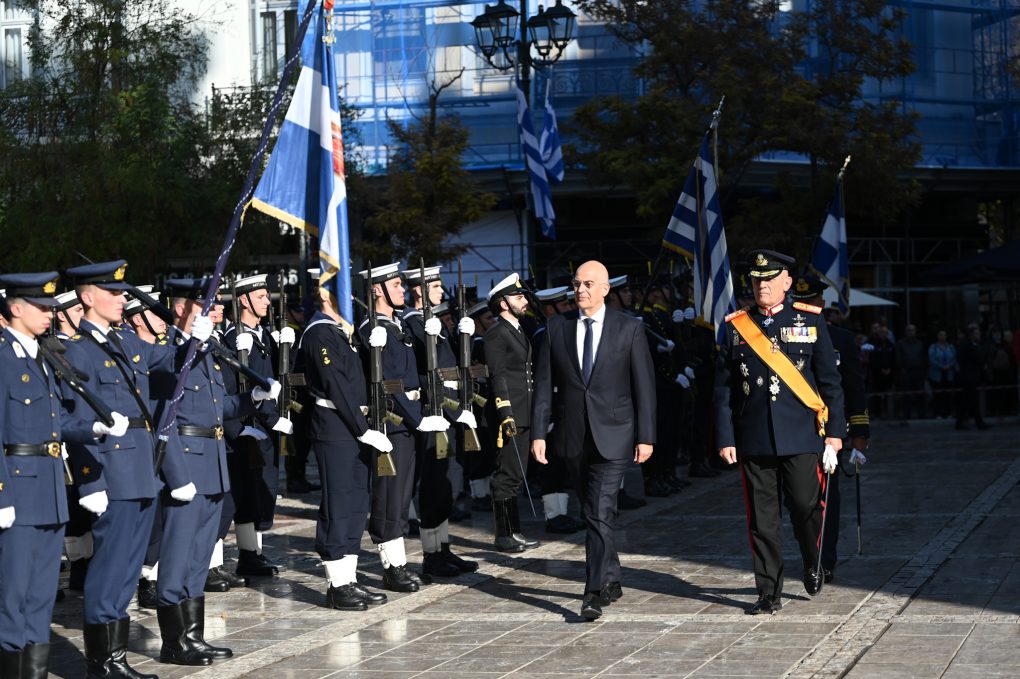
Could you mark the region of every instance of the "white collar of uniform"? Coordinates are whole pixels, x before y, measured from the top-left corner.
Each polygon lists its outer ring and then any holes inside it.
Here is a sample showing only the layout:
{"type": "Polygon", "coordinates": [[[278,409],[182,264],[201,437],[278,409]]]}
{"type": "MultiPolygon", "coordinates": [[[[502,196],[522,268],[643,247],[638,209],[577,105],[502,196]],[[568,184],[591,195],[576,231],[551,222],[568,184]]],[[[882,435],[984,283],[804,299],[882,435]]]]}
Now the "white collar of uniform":
{"type": "Polygon", "coordinates": [[[36,358],[38,351],[38,340],[35,338],[24,334],[16,330],[12,327],[8,326],[8,329],[28,355],[33,359],[36,358]]]}
{"type": "Polygon", "coordinates": [[[503,319],[515,329],[515,330],[520,331],[521,327],[519,320],[515,318],[507,319],[504,317],[503,319]]]}
{"type": "Polygon", "coordinates": [[[261,341],[263,336],[262,329],[262,325],[258,324],[254,327],[250,327],[245,324],[242,324],[243,329],[245,332],[249,332],[254,335],[261,341]]]}
{"type": "Polygon", "coordinates": [[[103,344],[107,342],[107,336],[112,328],[108,326],[104,328],[87,319],[83,319],[88,322],[91,327],[90,334],[98,343],[103,344]]]}
{"type": "MultiPolygon", "coordinates": [[[[317,325],[324,324],[329,324],[343,328],[341,324],[331,318],[325,317],[327,318],[321,318],[311,322],[306,326],[299,339],[296,348],[300,350],[303,339],[311,328],[317,325]]],[[[347,334],[345,331],[345,337],[347,334]]]]}
{"type": "MultiPolygon", "coordinates": [[[[600,324],[604,323],[607,307],[604,303],[591,317],[595,323],[600,324]]],[[[584,319],[589,317],[585,316],[583,312],[579,312],[579,321],[583,323],[584,319]]]]}

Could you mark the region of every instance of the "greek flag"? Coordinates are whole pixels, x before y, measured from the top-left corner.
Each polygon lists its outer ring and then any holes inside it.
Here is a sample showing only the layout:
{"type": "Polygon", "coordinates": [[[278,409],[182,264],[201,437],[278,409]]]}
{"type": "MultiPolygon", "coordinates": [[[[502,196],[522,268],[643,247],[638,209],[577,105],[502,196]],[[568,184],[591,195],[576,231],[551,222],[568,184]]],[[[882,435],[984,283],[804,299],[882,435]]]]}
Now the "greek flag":
{"type": "MultiPolygon", "coordinates": [[[[339,100],[333,52],[332,0],[325,0],[317,10],[301,47],[302,70],[275,147],[254,194],[252,205],[257,209],[318,238],[321,270],[319,284],[328,288],[336,297],[344,324],[353,322],[350,271],[350,256],[344,163],[339,100]]],[[[305,12],[309,0],[299,0],[299,16],[305,12]]]]}
{"type": "Polygon", "coordinates": [[[850,292],[849,269],[845,214],[843,203],[842,177],[837,182],[827,214],[811,257],[811,268],[836,291],[838,297],[837,304],[843,314],[848,313],[850,292]]]}
{"type": "Polygon", "coordinates": [[[663,246],[694,259],[693,276],[696,312],[702,321],[716,328],[717,344],[724,342],[725,316],[735,309],[733,287],[713,162],[709,148],[709,130],[704,139],[664,235],[663,246]]]}
{"type": "Polygon", "coordinates": [[[530,111],[525,94],[518,79],[516,91],[518,130],[531,186],[535,215],[540,222],[543,235],[551,239],[555,239],[555,215],[551,201],[551,191],[539,143],[535,135],[530,111]]]}
{"type": "Polygon", "coordinates": [[[551,78],[547,83],[543,124],[540,142],[543,163],[550,184],[557,184],[563,181],[564,175],[564,166],[561,143],[558,128],[556,114],[549,97],[551,86],[551,78]]]}

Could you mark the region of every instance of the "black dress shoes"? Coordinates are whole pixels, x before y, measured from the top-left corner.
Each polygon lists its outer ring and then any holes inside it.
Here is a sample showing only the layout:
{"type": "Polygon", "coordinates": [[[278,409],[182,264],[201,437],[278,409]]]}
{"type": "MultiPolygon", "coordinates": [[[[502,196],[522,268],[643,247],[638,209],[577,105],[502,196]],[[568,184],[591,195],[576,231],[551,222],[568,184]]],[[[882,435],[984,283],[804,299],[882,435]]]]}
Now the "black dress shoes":
{"type": "Polygon", "coordinates": [[[645,500],[631,497],[626,493],[624,489],[620,489],[618,494],[617,503],[619,510],[627,510],[639,508],[645,506],[648,502],[645,500]]]}
{"type": "Polygon", "coordinates": [[[447,561],[458,569],[462,573],[476,572],[479,566],[477,562],[464,559],[460,557],[452,552],[449,543],[441,543],[441,553],[447,561]]]}
{"type": "Polygon", "coordinates": [[[525,551],[524,545],[510,536],[497,536],[494,541],[494,545],[498,551],[506,553],[519,553],[525,551]]]}
{"type": "Polygon", "coordinates": [[[448,560],[447,560],[442,552],[433,552],[423,554],[422,571],[427,574],[432,576],[448,578],[457,576],[461,574],[460,569],[448,560]]]}
{"type": "Polygon", "coordinates": [[[545,530],[547,533],[560,534],[569,534],[577,531],[584,527],[584,524],[574,519],[568,515],[562,514],[547,520],[545,524],[545,530]]]}
{"type": "Polygon", "coordinates": [[[419,585],[412,578],[406,566],[391,566],[383,570],[383,587],[388,590],[399,592],[415,592],[419,590],[419,585]]]}
{"type": "Polygon", "coordinates": [[[669,487],[663,479],[657,477],[646,480],[645,485],[645,495],[648,497],[667,497],[676,491],[669,487]]]}
{"type": "Polygon", "coordinates": [[[249,582],[246,577],[236,575],[223,566],[219,566],[214,569],[211,569],[217,571],[221,578],[229,584],[230,588],[239,588],[248,586],[249,582]]]}
{"type": "Polygon", "coordinates": [[[610,582],[604,586],[600,593],[600,601],[603,606],[607,606],[618,600],[622,597],[622,588],[620,582],[610,582]]]}
{"type": "Polygon", "coordinates": [[[217,568],[210,568],[207,573],[207,578],[203,590],[205,592],[224,592],[229,591],[230,585],[222,576],[222,575],[217,568]]]}
{"type": "Polygon", "coordinates": [[[338,587],[329,586],[326,596],[326,603],[329,608],[340,610],[345,610],[362,611],[367,610],[368,604],[366,600],[355,588],[355,584],[349,584],[338,587]]]}
{"type": "Polygon", "coordinates": [[[154,609],[157,607],[158,599],[156,589],[156,583],[142,577],[138,582],[137,595],[139,607],[154,609]]]}
{"type": "Polygon", "coordinates": [[[822,568],[823,575],[823,579],[825,584],[831,583],[833,580],[834,574],[833,576],[834,569],[828,568],[822,568]]]}
{"type": "Polygon", "coordinates": [[[537,547],[541,544],[538,540],[527,538],[523,533],[517,532],[513,532],[510,537],[525,549],[529,549],[537,547]]]}
{"type": "Polygon", "coordinates": [[[699,464],[697,465],[692,465],[689,470],[688,475],[693,478],[714,478],[718,476],[719,472],[704,464],[699,464]]]}
{"type": "Polygon", "coordinates": [[[386,595],[380,592],[373,592],[356,582],[349,585],[354,592],[364,600],[367,605],[371,606],[386,603],[387,599],[386,595]]]}
{"type": "Polygon", "coordinates": [[[764,614],[775,615],[782,607],[781,598],[773,598],[763,594],[752,607],[745,612],[749,615],[757,615],[764,614]]]}
{"type": "Polygon", "coordinates": [[[814,595],[821,591],[823,583],[823,573],[817,571],[813,568],[808,568],[805,571],[803,580],[806,592],[810,595],[814,595]]]}
{"type": "Polygon", "coordinates": [[[589,621],[597,620],[602,614],[602,609],[600,603],[600,597],[599,593],[585,593],[580,612],[581,616],[589,621]]]}
{"type": "Polygon", "coordinates": [[[288,494],[303,494],[315,491],[320,490],[322,486],[310,482],[305,479],[295,479],[287,481],[287,490],[288,494]]]}
{"type": "Polygon", "coordinates": [[[276,575],[279,571],[279,567],[271,561],[265,555],[252,550],[239,550],[236,572],[238,576],[251,576],[270,577],[276,575]]]}

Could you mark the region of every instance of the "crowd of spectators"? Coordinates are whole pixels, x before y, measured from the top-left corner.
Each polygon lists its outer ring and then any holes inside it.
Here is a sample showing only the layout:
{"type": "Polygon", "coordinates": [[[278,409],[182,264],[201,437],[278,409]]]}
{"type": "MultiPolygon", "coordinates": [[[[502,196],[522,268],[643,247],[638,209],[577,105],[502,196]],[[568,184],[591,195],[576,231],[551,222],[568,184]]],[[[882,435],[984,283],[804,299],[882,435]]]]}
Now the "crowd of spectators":
{"type": "Polygon", "coordinates": [[[967,429],[973,425],[980,429],[988,427],[985,417],[1003,417],[1017,414],[1020,407],[1020,389],[1017,367],[1020,362],[1020,332],[1015,333],[991,323],[984,332],[979,324],[973,323],[955,332],[939,329],[930,337],[919,336],[917,327],[911,323],[903,327],[898,339],[884,317],[870,325],[868,332],[857,335],[861,363],[865,373],[870,415],[874,419],[955,418],[957,429],[967,429]]]}

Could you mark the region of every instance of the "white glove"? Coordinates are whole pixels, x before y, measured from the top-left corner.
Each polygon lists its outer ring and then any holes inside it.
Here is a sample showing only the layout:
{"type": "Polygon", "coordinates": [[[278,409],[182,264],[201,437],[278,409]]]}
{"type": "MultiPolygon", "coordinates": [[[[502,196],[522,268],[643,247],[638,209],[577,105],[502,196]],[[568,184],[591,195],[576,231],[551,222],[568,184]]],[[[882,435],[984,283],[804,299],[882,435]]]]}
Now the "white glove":
{"type": "Polygon", "coordinates": [[[826,445],[823,453],[822,460],[823,469],[826,474],[831,474],[838,468],[838,460],[836,451],[830,446],[826,445]]]}
{"type": "Polygon", "coordinates": [[[97,516],[101,516],[106,510],[108,506],[108,498],[106,490],[95,492],[80,498],[79,501],[80,506],[97,516]]]}
{"type": "Polygon", "coordinates": [[[183,502],[190,502],[195,497],[197,490],[193,482],[189,482],[186,486],[171,490],[170,494],[173,499],[183,502]]]}
{"type": "Polygon", "coordinates": [[[442,322],[437,318],[431,318],[426,320],[424,326],[426,334],[430,336],[437,336],[441,333],[442,327],[442,322]]]}
{"type": "Polygon", "coordinates": [[[128,429],[129,423],[129,419],[125,416],[117,412],[113,412],[112,417],[114,421],[112,425],[108,426],[99,420],[93,424],[93,433],[98,437],[107,436],[116,437],[120,437],[124,435],[128,429]]]}
{"type": "Polygon", "coordinates": [[[475,331],[475,323],[473,319],[465,316],[458,321],[458,331],[464,334],[473,335],[475,331]]]}
{"type": "Polygon", "coordinates": [[[252,426],[245,426],[240,433],[238,437],[251,437],[258,441],[269,439],[266,433],[252,426]]]}
{"type": "Polygon", "coordinates": [[[448,430],[449,426],[449,422],[441,416],[434,415],[424,417],[418,427],[418,430],[424,432],[440,432],[448,430]]]}
{"type": "Polygon", "coordinates": [[[451,389],[457,389],[459,386],[459,382],[455,380],[444,380],[443,383],[444,388],[451,389]]]}
{"type": "Polygon", "coordinates": [[[256,403],[263,400],[276,400],[278,397],[282,388],[281,384],[275,380],[269,378],[268,381],[270,388],[268,391],[258,386],[255,387],[252,391],[252,400],[256,403]]]}
{"type": "Polygon", "coordinates": [[[293,422],[288,418],[281,416],[271,429],[285,435],[292,435],[294,431],[294,427],[293,422]]]}
{"type": "Polygon", "coordinates": [[[387,341],[387,333],[386,329],[380,326],[378,326],[370,332],[369,343],[371,347],[376,348],[384,347],[387,341]]]}
{"type": "Polygon", "coordinates": [[[867,459],[863,453],[857,449],[853,449],[849,458],[849,462],[855,465],[858,463],[863,466],[867,461],[867,459]]]}
{"type": "Polygon", "coordinates": [[[235,344],[236,349],[238,352],[245,351],[250,352],[254,345],[254,339],[252,334],[247,332],[240,332],[236,335],[235,344]]]}
{"type": "Polygon", "coordinates": [[[671,340],[666,340],[666,342],[658,344],[656,348],[659,353],[668,353],[672,351],[675,347],[675,343],[671,340]]]}
{"type": "Polygon", "coordinates": [[[280,334],[279,330],[274,330],[270,335],[275,343],[279,344],[280,334]]]}
{"type": "Polygon", "coordinates": [[[672,321],[675,323],[681,323],[685,320],[684,317],[684,313],[681,309],[677,309],[672,312],[672,321]]]}
{"type": "Polygon", "coordinates": [[[688,366],[684,368],[684,373],[688,378],[692,380],[695,379],[695,374],[692,368],[688,366]]]}
{"type": "Polygon", "coordinates": [[[690,387],[690,381],[686,376],[682,374],[678,374],[675,380],[677,384],[681,386],[682,388],[687,389],[690,387]]]}
{"type": "Polygon", "coordinates": [[[276,340],[278,344],[293,344],[296,338],[294,329],[289,326],[285,326],[274,335],[274,340],[276,340]]]}
{"type": "Polygon", "coordinates": [[[362,443],[375,448],[377,451],[387,453],[392,451],[393,447],[392,443],[385,434],[377,430],[369,429],[361,436],[357,440],[362,443]]]}
{"type": "Polygon", "coordinates": [[[5,530],[9,528],[14,524],[16,516],[15,507],[13,506],[0,508],[0,530],[5,530]]]}
{"type": "Polygon", "coordinates": [[[213,332],[214,324],[208,316],[200,315],[193,320],[191,328],[191,336],[202,343],[209,339],[213,332]]]}
{"type": "Polygon", "coordinates": [[[464,409],[456,419],[456,422],[467,425],[470,429],[477,429],[477,423],[473,412],[464,409]]]}
{"type": "Polygon", "coordinates": [[[866,342],[861,345],[860,349],[863,351],[872,351],[875,349],[874,345],[869,342],[866,342]]]}
{"type": "Polygon", "coordinates": [[[684,311],[684,320],[690,321],[695,319],[695,311],[693,307],[687,307],[684,311]]]}

